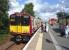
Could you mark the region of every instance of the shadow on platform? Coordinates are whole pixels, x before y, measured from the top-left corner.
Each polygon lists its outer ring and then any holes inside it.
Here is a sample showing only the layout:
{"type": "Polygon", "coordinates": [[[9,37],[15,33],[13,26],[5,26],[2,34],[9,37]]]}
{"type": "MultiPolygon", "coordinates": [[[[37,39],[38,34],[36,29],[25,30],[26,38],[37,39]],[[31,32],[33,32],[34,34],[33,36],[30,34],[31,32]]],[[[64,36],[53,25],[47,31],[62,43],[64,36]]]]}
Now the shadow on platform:
{"type": "Polygon", "coordinates": [[[47,39],[46,38],[46,42],[54,44],[53,43],[53,42],[47,39]]]}
{"type": "Polygon", "coordinates": [[[67,49],[65,50],[69,50],[69,48],[64,46],[59,45],[62,46],[60,47],[67,49]]]}
{"type": "Polygon", "coordinates": [[[59,28],[53,28],[53,29],[56,33],[60,33],[61,32],[59,28]]]}

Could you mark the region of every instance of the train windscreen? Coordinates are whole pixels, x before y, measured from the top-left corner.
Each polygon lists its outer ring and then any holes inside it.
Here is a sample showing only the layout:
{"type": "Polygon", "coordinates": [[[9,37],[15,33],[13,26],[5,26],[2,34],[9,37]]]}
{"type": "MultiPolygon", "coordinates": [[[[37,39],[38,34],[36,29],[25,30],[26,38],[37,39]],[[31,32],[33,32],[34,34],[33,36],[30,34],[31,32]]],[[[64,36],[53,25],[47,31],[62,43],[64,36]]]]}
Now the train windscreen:
{"type": "Polygon", "coordinates": [[[17,16],[12,15],[11,17],[10,15],[10,25],[19,25],[20,23],[20,18],[21,17],[17,16]]]}
{"type": "Polygon", "coordinates": [[[21,16],[21,24],[27,26],[25,25],[29,25],[29,23],[30,17],[28,16],[21,16]]]}

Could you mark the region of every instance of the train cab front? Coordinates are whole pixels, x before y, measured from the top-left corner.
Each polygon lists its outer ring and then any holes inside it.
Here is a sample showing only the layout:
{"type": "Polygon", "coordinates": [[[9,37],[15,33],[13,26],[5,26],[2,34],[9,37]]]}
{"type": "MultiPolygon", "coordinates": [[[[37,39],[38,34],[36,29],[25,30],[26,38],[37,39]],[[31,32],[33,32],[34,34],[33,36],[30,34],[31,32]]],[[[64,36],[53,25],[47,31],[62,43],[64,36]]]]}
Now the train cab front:
{"type": "Polygon", "coordinates": [[[16,41],[28,41],[32,35],[32,26],[30,16],[26,15],[20,15],[22,16],[18,15],[11,15],[10,18],[10,31],[11,35],[15,36],[16,38],[15,37],[16,41]]]}

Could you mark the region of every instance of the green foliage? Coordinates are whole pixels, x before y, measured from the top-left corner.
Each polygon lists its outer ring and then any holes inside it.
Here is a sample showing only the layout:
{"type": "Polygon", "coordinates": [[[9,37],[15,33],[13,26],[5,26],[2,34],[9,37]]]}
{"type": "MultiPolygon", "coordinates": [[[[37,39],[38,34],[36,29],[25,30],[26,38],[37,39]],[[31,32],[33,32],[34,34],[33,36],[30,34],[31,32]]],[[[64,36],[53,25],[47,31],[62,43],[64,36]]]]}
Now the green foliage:
{"type": "Polygon", "coordinates": [[[6,33],[1,35],[0,33],[0,44],[2,44],[6,42],[9,36],[10,35],[6,33]]]}
{"type": "Polygon", "coordinates": [[[58,12],[57,14],[58,18],[65,18],[67,14],[64,12],[58,12]]]}
{"type": "Polygon", "coordinates": [[[33,16],[34,16],[33,5],[32,3],[28,3],[30,4],[25,4],[25,6],[23,10],[21,11],[24,12],[25,12],[33,16]]]}
{"type": "Polygon", "coordinates": [[[67,23],[65,24],[69,23],[67,20],[68,20],[69,16],[69,14],[65,12],[58,12],[57,15],[59,23],[63,23],[61,24],[67,23]]]}
{"type": "Polygon", "coordinates": [[[41,19],[41,18],[38,17],[38,19],[42,20],[41,19]]]}
{"type": "MultiPolygon", "coordinates": [[[[8,13],[7,13],[9,8],[8,1],[9,0],[0,0],[0,32],[2,32],[3,34],[4,31],[2,30],[6,30],[7,32],[8,24],[8,13]]],[[[0,34],[1,34],[1,33],[0,33],[0,34]]]]}

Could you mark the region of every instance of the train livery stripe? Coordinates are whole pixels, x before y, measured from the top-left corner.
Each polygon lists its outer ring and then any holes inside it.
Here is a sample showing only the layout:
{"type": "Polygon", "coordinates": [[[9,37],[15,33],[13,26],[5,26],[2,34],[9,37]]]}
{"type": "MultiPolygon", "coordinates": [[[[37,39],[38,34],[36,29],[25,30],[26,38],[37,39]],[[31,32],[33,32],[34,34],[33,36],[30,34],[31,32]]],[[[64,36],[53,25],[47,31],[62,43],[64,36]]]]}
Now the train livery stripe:
{"type": "Polygon", "coordinates": [[[14,26],[10,25],[10,32],[17,32],[17,26],[14,26]]]}
{"type": "Polygon", "coordinates": [[[22,33],[30,33],[30,26],[22,26],[22,33]]]}
{"type": "Polygon", "coordinates": [[[10,32],[14,32],[18,34],[25,33],[30,33],[30,26],[10,26],[10,32]]]}
{"type": "Polygon", "coordinates": [[[32,25],[31,16],[30,19],[30,35],[29,33],[30,37],[32,33],[32,25]]]}

